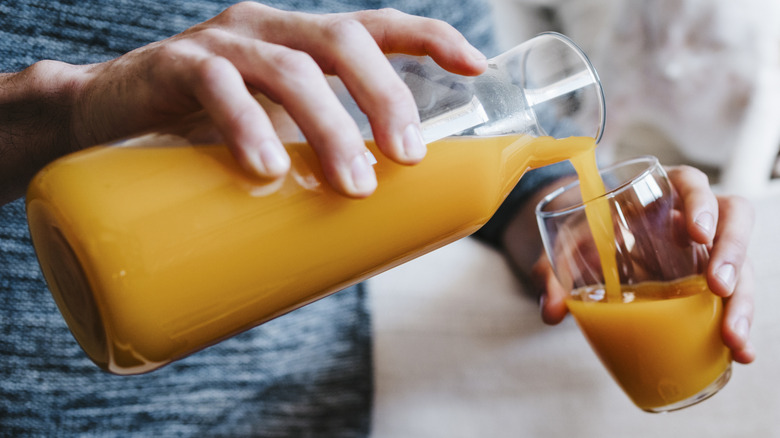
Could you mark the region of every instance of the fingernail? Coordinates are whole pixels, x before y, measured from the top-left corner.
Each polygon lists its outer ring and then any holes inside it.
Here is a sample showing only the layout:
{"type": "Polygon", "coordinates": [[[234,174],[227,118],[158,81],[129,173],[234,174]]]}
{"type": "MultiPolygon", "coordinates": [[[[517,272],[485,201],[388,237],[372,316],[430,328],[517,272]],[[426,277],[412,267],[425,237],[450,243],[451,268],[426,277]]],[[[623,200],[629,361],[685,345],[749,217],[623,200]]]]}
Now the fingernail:
{"type": "Polygon", "coordinates": [[[277,141],[270,140],[261,146],[260,151],[260,159],[266,175],[273,176],[281,176],[288,171],[290,164],[290,159],[284,150],[282,145],[277,141]]]}
{"type": "Polygon", "coordinates": [[[426,154],[427,150],[420,130],[417,124],[411,123],[405,129],[403,135],[403,148],[407,159],[417,161],[422,159],[426,154]]]}
{"type": "Polygon", "coordinates": [[[374,157],[367,150],[365,154],[360,154],[353,158],[351,165],[351,173],[352,183],[355,191],[360,194],[371,192],[376,188],[377,182],[375,173],[371,165],[369,157],[374,157]]]}
{"type": "Polygon", "coordinates": [[[712,231],[715,223],[714,218],[712,214],[708,212],[704,212],[695,219],[695,223],[704,231],[709,235],[712,231]]]}
{"type": "Polygon", "coordinates": [[[747,318],[741,316],[734,325],[734,330],[737,335],[743,340],[747,340],[749,336],[749,324],[747,318]]]}
{"type": "Polygon", "coordinates": [[[729,291],[733,290],[735,279],[736,274],[734,266],[730,264],[725,264],[717,270],[716,275],[722,283],[726,286],[729,291]]]}
{"type": "Polygon", "coordinates": [[[245,154],[246,162],[239,162],[244,168],[247,171],[255,174],[261,176],[265,175],[264,166],[259,151],[252,151],[245,154]]]}

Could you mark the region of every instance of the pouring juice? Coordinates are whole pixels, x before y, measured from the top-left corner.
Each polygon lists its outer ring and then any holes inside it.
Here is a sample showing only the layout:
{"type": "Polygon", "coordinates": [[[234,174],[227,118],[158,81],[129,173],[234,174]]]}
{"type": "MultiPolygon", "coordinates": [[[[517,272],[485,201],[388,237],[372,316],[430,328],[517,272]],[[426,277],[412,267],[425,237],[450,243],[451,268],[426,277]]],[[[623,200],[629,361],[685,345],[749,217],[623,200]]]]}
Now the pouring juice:
{"type": "MultiPolygon", "coordinates": [[[[592,154],[605,125],[605,100],[597,73],[580,48],[564,35],[548,32],[537,36],[489,60],[486,72],[471,78],[447,72],[427,57],[395,56],[388,60],[414,96],[429,154],[421,164],[409,167],[390,162],[370,143],[366,144],[375,156],[378,188],[372,196],[359,200],[345,198],[330,189],[308,144],[287,144],[292,166],[288,176],[277,181],[262,181],[246,175],[212,133],[214,127],[203,111],[128,141],[145,146],[96,147],[59,159],[42,170],[30,184],[27,199],[28,223],[44,276],[73,334],[91,359],[104,368],[118,374],[134,374],[151,370],[465,236],[485,224],[527,169],[566,160],[583,151],[592,154]],[[166,147],[170,138],[187,146],[166,147]]],[[[344,85],[332,76],[328,82],[365,137],[370,137],[371,125],[344,85]]]]}
{"type": "Polygon", "coordinates": [[[566,159],[580,151],[593,151],[595,139],[577,137],[560,140],[512,135],[488,137],[454,137],[430,144],[427,159],[415,166],[401,166],[387,159],[368,143],[377,160],[375,167],[379,185],[374,195],[362,200],[347,199],[333,191],[323,178],[317,158],[306,143],[287,145],[293,168],[283,180],[269,182],[256,179],[242,171],[224,146],[168,147],[97,147],[56,160],[34,178],[27,195],[28,222],[41,266],[57,303],[80,345],[98,365],[117,374],[134,374],[149,371],[474,232],[487,221],[526,170],[566,159]]]}
{"type": "MultiPolygon", "coordinates": [[[[649,268],[636,265],[632,251],[653,253],[652,248],[645,248],[641,242],[624,243],[634,237],[616,238],[617,224],[613,223],[613,217],[620,218],[620,226],[628,236],[648,227],[647,233],[653,232],[652,227],[670,226],[665,218],[654,225],[648,225],[649,219],[636,230],[621,217],[633,201],[613,201],[605,195],[606,191],[592,152],[585,152],[570,159],[579,175],[581,199],[585,201],[584,211],[599,261],[603,282],[575,289],[567,300],[567,306],[594,350],[612,376],[637,406],[647,411],[658,412],[685,407],[713,395],[730,377],[731,356],[721,337],[723,301],[711,292],[703,275],[690,275],[670,281],[637,281],[641,276],[664,278],[663,274],[650,271],[638,275],[633,271],[649,268]],[[624,246],[620,268],[617,244],[622,239],[624,246]],[[626,281],[621,281],[620,272],[624,273],[626,281]]],[[[635,200],[645,208],[651,198],[635,200]]],[[[674,259],[659,262],[674,264],[674,259]]],[[[677,245],[665,241],[661,245],[677,245]]]]}

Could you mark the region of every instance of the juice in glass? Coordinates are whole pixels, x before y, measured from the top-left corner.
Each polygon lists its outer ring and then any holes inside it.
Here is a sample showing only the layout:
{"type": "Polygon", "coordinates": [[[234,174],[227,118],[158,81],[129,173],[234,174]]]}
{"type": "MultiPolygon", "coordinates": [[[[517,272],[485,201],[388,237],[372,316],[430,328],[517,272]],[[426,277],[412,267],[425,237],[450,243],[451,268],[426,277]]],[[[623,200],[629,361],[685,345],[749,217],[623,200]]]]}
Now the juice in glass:
{"type": "Polygon", "coordinates": [[[614,378],[638,407],[651,412],[663,412],[683,408],[709,397],[719,390],[730,378],[731,355],[721,338],[723,307],[722,299],[710,292],[703,274],[708,258],[706,247],[679,239],[686,231],[678,229],[680,222],[675,220],[675,194],[665,173],[655,158],[647,157],[626,161],[600,172],[592,153],[585,152],[570,159],[578,173],[580,197],[574,197],[575,184],[560,189],[546,198],[536,209],[547,249],[560,280],[574,289],[567,300],[567,306],[596,353],[614,378]]]}
{"type": "MultiPolygon", "coordinates": [[[[702,393],[702,389],[729,377],[731,357],[721,338],[722,300],[711,292],[702,276],[694,276],[671,282],[648,282],[622,288],[623,302],[604,302],[604,296],[586,288],[575,291],[567,304],[576,321],[605,366],[625,392],[639,408],[650,411],[658,409],[669,410],[679,403],[686,405],[699,400],[688,400],[702,393]]],[[[703,399],[712,394],[706,391],[703,399]]]]}

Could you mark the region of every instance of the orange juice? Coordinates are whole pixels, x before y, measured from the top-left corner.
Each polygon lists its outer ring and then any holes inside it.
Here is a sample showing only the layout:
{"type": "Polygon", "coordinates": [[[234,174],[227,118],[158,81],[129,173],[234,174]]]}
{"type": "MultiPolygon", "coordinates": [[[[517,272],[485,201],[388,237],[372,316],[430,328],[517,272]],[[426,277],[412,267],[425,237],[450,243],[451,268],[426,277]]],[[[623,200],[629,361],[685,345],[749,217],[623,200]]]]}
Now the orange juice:
{"type": "Polygon", "coordinates": [[[586,218],[597,249],[602,271],[607,300],[620,301],[621,293],[620,281],[616,259],[615,233],[608,199],[603,197],[606,191],[597,166],[595,151],[586,151],[573,156],[570,160],[578,175],[581,195],[585,208],[586,218]]]}
{"type": "Polygon", "coordinates": [[[728,379],[731,359],[729,350],[724,346],[721,336],[722,300],[710,292],[703,276],[694,276],[672,282],[652,282],[622,287],[623,302],[603,302],[603,296],[598,290],[578,289],[567,303],[576,321],[605,366],[623,389],[638,407],[649,411],[696,397],[701,391],[722,378],[728,379]]]}
{"type": "Polygon", "coordinates": [[[117,374],[135,374],[151,370],[472,233],[487,222],[526,169],[564,160],[596,146],[593,138],[554,139],[511,136],[451,138],[430,144],[427,158],[417,166],[400,166],[383,157],[371,143],[367,144],[378,161],[375,168],[380,185],[374,194],[363,200],[348,199],[335,193],[325,182],[315,155],[306,144],[288,144],[293,169],[281,181],[261,181],[243,173],[224,146],[166,147],[97,147],[59,159],[39,173],[29,187],[27,199],[28,223],[42,269],[57,303],[79,344],[98,365],[117,374]]]}

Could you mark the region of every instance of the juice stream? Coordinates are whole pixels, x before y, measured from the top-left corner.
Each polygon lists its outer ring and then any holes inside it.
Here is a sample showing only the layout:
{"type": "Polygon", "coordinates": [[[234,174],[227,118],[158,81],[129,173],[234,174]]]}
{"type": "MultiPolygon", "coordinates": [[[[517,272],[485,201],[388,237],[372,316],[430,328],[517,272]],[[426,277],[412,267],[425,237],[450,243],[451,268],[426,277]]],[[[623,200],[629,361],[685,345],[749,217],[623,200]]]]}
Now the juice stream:
{"type": "Polygon", "coordinates": [[[700,275],[669,282],[648,282],[632,285],[621,285],[617,264],[614,231],[608,198],[603,197],[606,190],[598,172],[594,151],[584,151],[570,160],[579,174],[582,201],[595,200],[586,205],[585,212],[601,263],[604,279],[604,299],[592,303],[588,298],[599,285],[573,291],[567,305],[589,342],[613,377],[637,406],[651,412],[662,411],[677,404],[683,407],[711,396],[730,376],[731,354],[723,343],[720,332],[723,308],[721,299],[709,290],[706,279],[700,275]]]}
{"type": "Polygon", "coordinates": [[[150,371],[474,232],[488,220],[527,169],[565,160],[595,147],[594,138],[553,139],[524,136],[491,137],[454,137],[430,144],[427,158],[415,166],[398,165],[381,155],[372,143],[366,144],[377,159],[378,190],[365,200],[347,199],[333,191],[325,180],[314,152],[305,144],[287,144],[293,167],[284,179],[269,182],[252,178],[239,168],[225,146],[95,147],[53,162],[36,176],[27,193],[28,222],[40,264],[53,295],[74,336],[95,363],[117,374],[135,374],[150,371]]]}
{"type": "Polygon", "coordinates": [[[570,159],[579,177],[582,202],[592,201],[584,205],[586,216],[598,253],[604,277],[605,299],[610,302],[622,302],[622,296],[619,273],[617,266],[615,237],[609,202],[609,200],[603,197],[606,191],[597,166],[595,150],[581,152],[570,159]]]}

